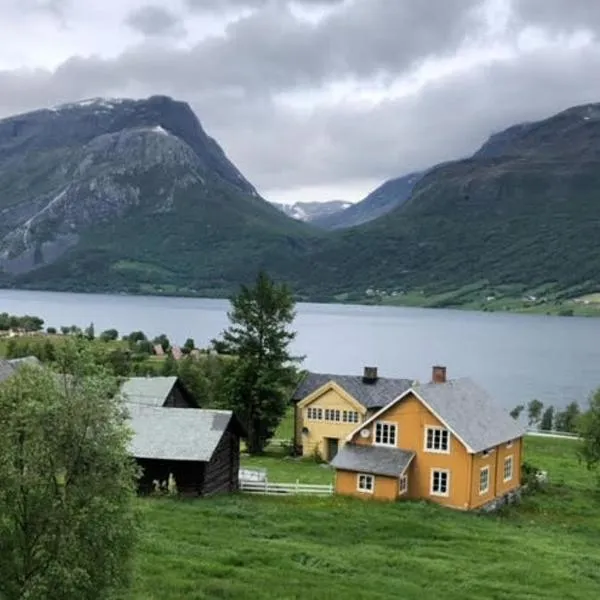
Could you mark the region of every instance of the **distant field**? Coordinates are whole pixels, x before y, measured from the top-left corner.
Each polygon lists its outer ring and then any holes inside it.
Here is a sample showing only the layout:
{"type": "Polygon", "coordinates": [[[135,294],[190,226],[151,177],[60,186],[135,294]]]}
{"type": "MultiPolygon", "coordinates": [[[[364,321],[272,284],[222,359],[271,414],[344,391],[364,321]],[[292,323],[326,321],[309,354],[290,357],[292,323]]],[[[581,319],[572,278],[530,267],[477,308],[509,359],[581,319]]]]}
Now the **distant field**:
{"type": "MultiPolygon", "coordinates": [[[[526,459],[549,472],[551,483],[548,490],[526,498],[522,505],[501,515],[481,516],[459,513],[418,502],[386,504],[339,498],[267,498],[238,495],[194,501],[140,500],[145,525],[133,596],[135,600],[206,599],[310,599],[315,598],[453,600],[568,600],[598,600],[600,587],[600,502],[593,477],[578,462],[575,453],[577,443],[570,440],[526,439],[526,459]]],[[[303,480],[320,482],[327,469],[310,463],[279,461],[278,478],[294,478],[301,467],[303,480]]]]}

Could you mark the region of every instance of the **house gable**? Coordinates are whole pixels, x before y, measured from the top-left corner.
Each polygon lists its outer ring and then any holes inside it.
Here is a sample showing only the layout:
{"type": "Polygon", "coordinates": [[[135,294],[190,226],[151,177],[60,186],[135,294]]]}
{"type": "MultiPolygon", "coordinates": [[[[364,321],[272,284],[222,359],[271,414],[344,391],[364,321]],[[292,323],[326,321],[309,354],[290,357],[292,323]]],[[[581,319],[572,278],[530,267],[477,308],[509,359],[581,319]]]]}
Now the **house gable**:
{"type": "Polygon", "coordinates": [[[450,433],[451,437],[455,437],[469,453],[474,453],[468,445],[445,421],[442,417],[433,410],[428,404],[417,392],[414,388],[410,388],[385,407],[378,411],[348,435],[347,440],[356,443],[371,443],[371,438],[362,438],[360,434],[361,431],[368,428],[378,421],[389,421],[392,414],[396,412],[395,408],[400,404],[410,401],[414,402],[418,402],[429,416],[427,423],[423,423],[425,434],[426,436],[426,427],[435,427],[447,429],[450,433]]]}
{"type": "Polygon", "coordinates": [[[366,413],[365,407],[339,385],[333,381],[329,381],[311,393],[298,403],[298,409],[303,410],[313,403],[322,398],[329,392],[333,392],[344,402],[348,404],[357,411],[362,414],[366,413]]]}

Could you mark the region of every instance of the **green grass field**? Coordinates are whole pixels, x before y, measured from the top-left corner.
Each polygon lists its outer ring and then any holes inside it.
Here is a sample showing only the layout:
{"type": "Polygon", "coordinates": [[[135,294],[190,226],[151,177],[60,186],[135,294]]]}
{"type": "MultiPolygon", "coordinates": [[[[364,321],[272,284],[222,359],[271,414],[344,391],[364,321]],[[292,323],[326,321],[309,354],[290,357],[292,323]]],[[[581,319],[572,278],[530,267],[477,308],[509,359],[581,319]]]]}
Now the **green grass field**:
{"type": "MultiPolygon", "coordinates": [[[[418,502],[389,504],[339,498],[275,498],[238,495],[193,501],[161,500],[140,500],[144,529],[137,565],[133,596],[136,600],[205,599],[296,599],[313,598],[482,600],[497,599],[517,600],[550,599],[596,600],[600,595],[600,500],[593,476],[576,460],[576,441],[527,438],[525,459],[549,472],[550,484],[545,491],[526,497],[521,505],[496,515],[463,514],[418,502]]],[[[294,481],[300,473],[303,481],[323,482],[323,476],[332,477],[329,469],[306,462],[267,457],[253,460],[265,461],[271,479],[294,481]]]]}

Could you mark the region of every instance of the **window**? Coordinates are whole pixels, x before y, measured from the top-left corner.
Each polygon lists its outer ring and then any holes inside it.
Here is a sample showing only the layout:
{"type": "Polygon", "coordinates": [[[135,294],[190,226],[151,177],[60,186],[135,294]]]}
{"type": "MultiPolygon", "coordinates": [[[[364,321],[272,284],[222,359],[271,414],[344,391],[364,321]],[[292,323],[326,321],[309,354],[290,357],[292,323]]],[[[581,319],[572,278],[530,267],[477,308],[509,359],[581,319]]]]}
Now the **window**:
{"type": "Polygon", "coordinates": [[[325,421],[330,422],[340,422],[340,410],[338,409],[325,409],[325,421]]]}
{"type": "Polygon", "coordinates": [[[405,494],[408,490],[408,475],[404,475],[400,477],[399,482],[399,495],[405,494]]]}
{"type": "Polygon", "coordinates": [[[442,496],[449,496],[449,471],[445,470],[437,470],[433,469],[431,473],[431,495],[442,496]]]}
{"type": "Polygon", "coordinates": [[[375,440],[375,444],[379,445],[394,446],[396,445],[396,439],[397,427],[395,423],[377,422],[376,425],[375,440]]]}
{"type": "Polygon", "coordinates": [[[323,416],[323,410],[320,408],[309,407],[307,410],[307,418],[310,420],[322,420],[323,416]]]}
{"type": "Polygon", "coordinates": [[[489,467],[485,467],[481,468],[480,472],[479,487],[479,494],[481,495],[487,493],[489,490],[489,467]]]}
{"type": "Polygon", "coordinates": [[[347,423],[358,423],[359,421],[359,413],[355,411],[343,411],[342,418],[342,422],[347,423]]]}
{"type": "Polygon", "coordinates": [[[426,427],[426,450],[430,452],[449,453],[449,430],[439,427],[426,427]]]}
{"type": "Polygon", "coordinates": [[[374,476],[369,474],[358,474],[357,479],[357,487],[358,491],[369,493],[373,493],[374,489],[374,476]]]}
{"type": "Polygon", "coordinates": [[[509,456],[504,459],[504,463],[503,478],[504,482],[510,481],[513,477],[513,457],[509,456]]]}

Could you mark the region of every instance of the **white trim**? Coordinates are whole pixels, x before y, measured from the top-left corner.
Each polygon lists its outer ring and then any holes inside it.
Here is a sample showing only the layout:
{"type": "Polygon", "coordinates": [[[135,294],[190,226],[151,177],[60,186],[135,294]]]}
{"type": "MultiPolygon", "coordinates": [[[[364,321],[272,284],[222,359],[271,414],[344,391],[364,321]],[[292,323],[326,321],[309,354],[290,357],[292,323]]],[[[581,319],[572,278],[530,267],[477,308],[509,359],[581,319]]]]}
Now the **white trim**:
{"type": "MultiPolygon", "coordinates": [[[[424,425],[424,452],[436,454],[451,454],[451,435],[450,430],[444,427],[439,426],[435,425],[424,425]],[[447,441],[447,450],[437,449],[430,449],[427,447],[428,435],[428,430],[437,430],[441,432],[446,431],[448,436],[447,441]]],[[[441,434],[440,437],[441,440],[441,434]]]]}
{"type": "Polygon", "coordinates": [[[358,492],[373,494],[375,489],[375,477],[373,474],[365,473],[357,473],[356,488],[358,492]],[[361,481],[361,477],[367,478],[364,481],[371,480],[371,489],[361,488],[360,485],[361,481]]]}
{"type": "Polygon", "coordinates": [[[482,457],[486,458],[490,456],[495,452],[495,448],[489,448],[482,451],[481,454],[482,457]]]}
{"type": "Polygon", "coordinates": [[[485,466],[481,468],[480,467],[479,480],[479,495],[484,495],[488,493],[490,488],[490,470],[489,466],[485,466]],[[486,486],[483,490],[481,487],[481,477],[484,471],[485,472],[487,473],[486,482],[486,486]]]}
{"type": "Polygon", "coordinates": [[[506,447],[507,449],[512,448],[513,444],[513,440],[510,440],[510,441],[506,443],[506,447]]]}
{"type": "Polygon", "coordinates": [[[435,411],[432,408],[415,390],[412,386],[386,406],[381,409],[364,422],[347,436],[346,441],[351,441],[352,437],[361,429],[367,426],[381,415],[387,411],[411,393],[429,410],[431,414],[447,428],[463,445],[470,454],[475,454],[474,450],[470,447],[454,429],[450,427],[446,421],[435,411]]]}
{"type": "Polygon", "coordinates": [[[450,493],[450,469],[431,468],[430,473],[430,495],[440,497],[449,497],[450,493]],[[434,479],[434,473],[446,473],[446,493],[439,492],[435,492],[433,489],[434,479]]]}
{"type": "MultiPolygon", "coordinates": [[[[372,435],[372,445],[380,447],[398,447],[398,435],[399,427],[397,423],[393,421],[376,421],[372,435]],[[377,425],[386,426],[390,427],[389,432],[393,427],[394,433],[394,443],[377,442],[377,425]]],[[[388,432],[388,438],[391,437],[388,432]]]]}
{"type": "Polygon", "coordinates": [[[504,458],[503,467],[503,483],[510,481],[514,478],[514,455],[510,454],[512,455],[507,456],[504,458]],[[505,478],[506,468],[507,461],[510,461],[511,466],[510,471],[511,475],[509,478],[505,478]]]}
{"type": "Polygon", "coordinates": [[[409,475],[401,474],[399,478],[399,496],[404,495],[408,492],[408,476],[409,475]],[[402,485],[404,481],[405,485],[404,489],[402,489],[402,485]]]}

